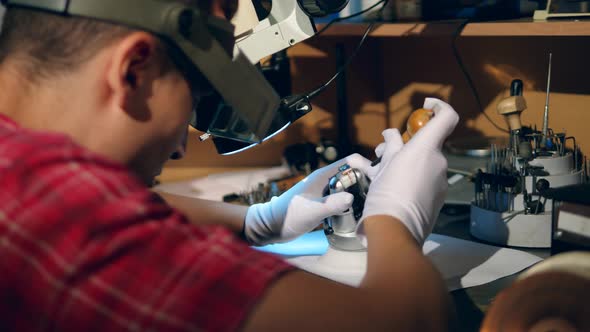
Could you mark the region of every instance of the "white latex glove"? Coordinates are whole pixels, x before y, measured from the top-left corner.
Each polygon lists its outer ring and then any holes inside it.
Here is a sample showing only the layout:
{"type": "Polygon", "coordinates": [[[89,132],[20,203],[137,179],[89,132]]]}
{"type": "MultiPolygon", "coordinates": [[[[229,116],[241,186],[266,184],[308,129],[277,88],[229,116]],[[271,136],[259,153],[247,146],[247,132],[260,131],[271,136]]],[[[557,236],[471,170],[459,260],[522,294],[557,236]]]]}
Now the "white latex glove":
{"type": "Polygon", "coordinates": [[[431,233],[445,198],[448,187],[447,178],[447,161],[441,152],[442,144],[458,123],[459,117],[452,107],[443,101],[432,98],[426,98],[423,108],[433,110],[435,115],[425,126],[416,133],[408,143],[404,145],[398,129],[388,129],[383,132],[385,143],[378,147],[376,152],[383,155],[381,161],[377,168],[369,171],[373,176],[373,180],[369,188],[361,221],[357,227],[357,235],[366,246],[366,238],[364,234],[363,223],[366,218],[375,215],[388,215],[399,219],[408,229],[421,246],[426,238],[431,233]]]}
{"type": "Polygon", "coordinates": [[[358,154],[354,154],[315,171],[280,196],[272,198],[270,202],[252,205],[248,210],[245,218],[244,233],[247,240],[253,245],[263,245],[278,242],[286,242],[312,230],[321,223],[323,219],[341,213],[351,207],[354,198],[350,193],[342,192],[333,194],[323,197],[323,190],[327,186],[329,179],[337,173],[340,166],[347,164],[366,173],[371,168],[369,160],[358,154]]]}

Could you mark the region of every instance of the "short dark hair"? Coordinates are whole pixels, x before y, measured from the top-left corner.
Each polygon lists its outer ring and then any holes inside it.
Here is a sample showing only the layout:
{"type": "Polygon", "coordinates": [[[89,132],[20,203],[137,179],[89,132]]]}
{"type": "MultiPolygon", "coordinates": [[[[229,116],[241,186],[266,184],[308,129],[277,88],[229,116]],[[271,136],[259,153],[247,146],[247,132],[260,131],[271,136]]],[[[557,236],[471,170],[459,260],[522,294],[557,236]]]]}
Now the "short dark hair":
{"type": "Polygon", "coordinates": [[[133,31],[126,27],[96,20],[78,17],[68,17],[51,14],[40,11],[18,8],[8,8],[5,14],[0,39],[0,65],[10,58],[15,61],[27,80],[32,83],[66,72],[74,70],[98,52],[101,48],[133,31]]]}
{"type": "MultiPolygon", "coordinates": [[[[125,26],[89,18],[57,15],[38,10],[28,9],[17,7],[10,7],[6,10],[0,35],[0,66],[9,58],[15,61],[18,69],[29,83],[37,83],[43,80],[61,74],[71,72],[87,61],[101,49],[135,30],[125,26]]],[[[197,6],[206,13],[211,13],[213,2],[218,5],[228,19],[233,16],[237,8],[238,0],[168,0],[197,6]]],[[[164,49],[168,54],[171,49],[169,43],[163,42],[164,49]]]]}

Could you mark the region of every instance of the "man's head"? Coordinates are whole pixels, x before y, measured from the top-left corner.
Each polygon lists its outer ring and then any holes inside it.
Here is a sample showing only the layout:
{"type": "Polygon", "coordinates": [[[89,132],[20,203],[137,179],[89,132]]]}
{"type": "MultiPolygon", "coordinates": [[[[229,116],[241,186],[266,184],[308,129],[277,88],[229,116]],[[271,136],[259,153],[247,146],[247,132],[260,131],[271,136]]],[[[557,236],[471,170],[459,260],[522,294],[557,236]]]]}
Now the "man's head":
{"type": "MultiPolygon", "coordinates": [[[[61,16],[29,9],[11,8],[6,12],[0,42],[0,83],[4,92],[0,112],[9,114],[25,127],[43,130],[52,130],[66,133],[79,143],[95,151],[126,164],[148,184],[159,172],[164,162],[173,154],[180,156],[184,153],[187,131],[195,97],[199,95],[201,89],[193,84],[200,81],[192,71],[187,81],[187,71],[171,59],[169,45],[155,35],[128,27],[86,18],[61,16]]],[[[231,15],[231,2],[196,1],[200,9],[219,15],[231,15]]]]}
{"type": "MultiPolygon", "coordinates": [[[[13,8],[8,11],[4,18],[2,33],[0,37],[0,64],[7,56],[16,56],[21,57],[21,64],[27,75],[28,80],[32,83],[48,77],[75,69],[94,55],[98,50],[130,33],[135,30],[125,26],[81,17],[67,17],[49,14],[45,12],[20,8],[13,8]]],[[[229,20],[236,13],[238,0],[168,0],[197,6],[204,12],[219,17],[223,17],[229,20]]]]}

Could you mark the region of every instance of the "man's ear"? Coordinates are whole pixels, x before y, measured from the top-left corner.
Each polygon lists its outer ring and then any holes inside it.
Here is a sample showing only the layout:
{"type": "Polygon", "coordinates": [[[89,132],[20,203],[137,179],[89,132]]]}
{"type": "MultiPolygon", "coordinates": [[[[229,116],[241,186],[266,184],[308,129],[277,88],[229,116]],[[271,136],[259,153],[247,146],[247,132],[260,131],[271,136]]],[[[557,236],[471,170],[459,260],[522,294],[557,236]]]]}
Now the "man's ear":
{"type": "Polygon", "coordinates": [[[148,33],[142,32],[133,32],[117,42],[111,54],[110,63],[107,70],[106,76],[107,82],[113,101],[120,107],[128,111],[138,108],[130,106],[145,102],[151,91],[151,83],[161,72],[161,66],[158,51],[158,41],[156,37],[148,33]]]}

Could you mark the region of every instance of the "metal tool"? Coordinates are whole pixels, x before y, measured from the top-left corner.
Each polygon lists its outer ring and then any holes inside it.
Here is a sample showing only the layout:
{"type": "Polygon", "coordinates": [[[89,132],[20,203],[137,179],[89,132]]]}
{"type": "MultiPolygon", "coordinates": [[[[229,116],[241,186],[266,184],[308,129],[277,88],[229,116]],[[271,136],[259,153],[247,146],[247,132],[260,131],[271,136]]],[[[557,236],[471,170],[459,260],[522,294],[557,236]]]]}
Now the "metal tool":
{"type": "MultiPolygon", "coordinates": [[[[421,108],[414,111],[410,115],[406,124],[406,131],[402,135],[402,140],[404,144],[408,142],[421,128],[425,126],[428,121],[434,116],[434,112],[431,110],[421,108]]],[[[381,157],[379,157],[371,163],[371,166],[374,166],[381,162],[381,157]]]]}
{"type": "Polygon", "coordinates": [[[549,104],[550,90],[551,76],[552,56],[552,52],[551,54],[550,52],[549,57],[548,73],[547,80],[546,102],[545,104],[543,122],[542,135],[542,141],[541,143],[542,147],[545,147],[547,142],[548,123],[549,113],[549,104]]]}

